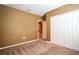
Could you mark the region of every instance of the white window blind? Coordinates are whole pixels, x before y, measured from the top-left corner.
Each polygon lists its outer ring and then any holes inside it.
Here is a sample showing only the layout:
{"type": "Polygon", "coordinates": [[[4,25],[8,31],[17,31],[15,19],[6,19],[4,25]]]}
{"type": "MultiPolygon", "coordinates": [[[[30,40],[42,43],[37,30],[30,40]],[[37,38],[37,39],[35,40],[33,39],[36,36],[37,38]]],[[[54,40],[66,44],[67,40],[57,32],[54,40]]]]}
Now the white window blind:
{"type": "Polygon", "coordinates": [[[79,51],[79,10],[74,10],[76,11],[73,11],[66,13],[55,16],[52,16],[50,19],[51,24],[50,22],[50,29],[51,27],[50,31],[51,35],[51,42],[65,47],[73,49],[79,51]]]}

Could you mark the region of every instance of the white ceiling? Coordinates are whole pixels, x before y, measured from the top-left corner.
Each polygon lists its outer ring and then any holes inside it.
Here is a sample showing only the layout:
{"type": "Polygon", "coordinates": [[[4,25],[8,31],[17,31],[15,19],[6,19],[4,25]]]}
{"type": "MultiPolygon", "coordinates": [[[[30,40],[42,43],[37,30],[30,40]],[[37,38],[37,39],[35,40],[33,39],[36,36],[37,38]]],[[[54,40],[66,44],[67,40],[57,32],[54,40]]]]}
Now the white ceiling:
{"type": "Polygon", "coordinates": [[[66,4],[3,4],[6,6],[18,9],[28,12],[41,16],[42,16],[49,11],[53,10],[66,4]]]}

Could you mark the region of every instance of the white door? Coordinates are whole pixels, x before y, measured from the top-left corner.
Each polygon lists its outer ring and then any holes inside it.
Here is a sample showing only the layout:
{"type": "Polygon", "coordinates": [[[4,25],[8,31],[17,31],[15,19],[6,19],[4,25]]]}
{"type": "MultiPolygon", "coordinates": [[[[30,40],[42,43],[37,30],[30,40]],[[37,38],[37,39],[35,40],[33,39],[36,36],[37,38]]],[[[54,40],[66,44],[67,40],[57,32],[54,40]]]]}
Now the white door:
{"type": "Polygon", "coordinates": [[[73,11],[66,13],[55,16],[52,16],[50,19],[51,24],[50,22],[50,27],[51,29],[50,28],[51,37],[50,35],[51,39],[51,42],[65,47],[73,49],[79,51],[79,10],[74,10],[76,11],[73,11]]]}

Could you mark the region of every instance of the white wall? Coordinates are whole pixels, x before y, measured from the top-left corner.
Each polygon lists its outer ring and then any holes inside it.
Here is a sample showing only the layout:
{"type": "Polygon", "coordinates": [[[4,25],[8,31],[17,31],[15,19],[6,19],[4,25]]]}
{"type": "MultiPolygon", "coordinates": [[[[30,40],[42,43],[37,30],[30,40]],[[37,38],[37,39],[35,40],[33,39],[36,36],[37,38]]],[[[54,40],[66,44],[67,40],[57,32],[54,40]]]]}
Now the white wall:
{"type": "Polygon", "coordinates": [[[76,11],[73,11],[66,13],[55,16],[52,16],[50,22],[52,23],[50,24],[51,26],[50,29],[51,27],[50,33],[51,31],[51,42],[65,47],[73,49],[79,51],[79,10],[74,10],[76,11]]]}

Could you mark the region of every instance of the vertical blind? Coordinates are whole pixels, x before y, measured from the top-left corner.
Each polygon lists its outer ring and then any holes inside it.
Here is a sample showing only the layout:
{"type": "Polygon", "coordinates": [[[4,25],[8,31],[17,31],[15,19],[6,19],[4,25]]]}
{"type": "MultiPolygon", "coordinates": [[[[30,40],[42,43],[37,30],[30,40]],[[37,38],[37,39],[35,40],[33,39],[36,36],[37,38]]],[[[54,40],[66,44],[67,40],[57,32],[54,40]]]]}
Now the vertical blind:
{"type": "Polygon", "coordinates": [[[73,49],[79,51],[79,10],[74,10],[76,11],[73,11],[66,13],[54,16],[53,15],[50,19],[51,24],[50,22],[50,29],[51,27],[50,31],[51,37],[50,35],[51,39],[51,42],[65,47],[73,49]]]}

